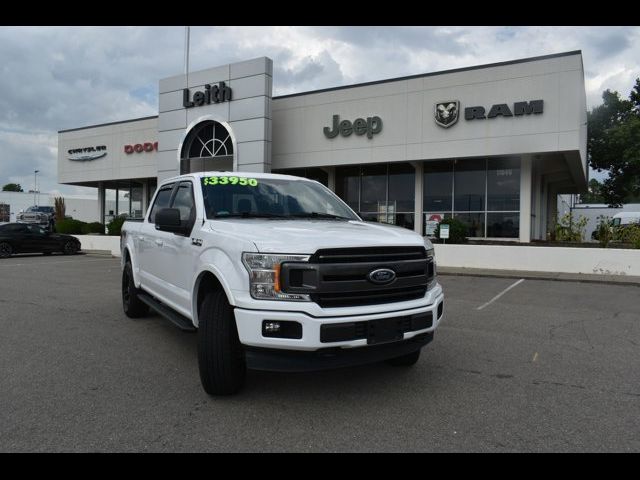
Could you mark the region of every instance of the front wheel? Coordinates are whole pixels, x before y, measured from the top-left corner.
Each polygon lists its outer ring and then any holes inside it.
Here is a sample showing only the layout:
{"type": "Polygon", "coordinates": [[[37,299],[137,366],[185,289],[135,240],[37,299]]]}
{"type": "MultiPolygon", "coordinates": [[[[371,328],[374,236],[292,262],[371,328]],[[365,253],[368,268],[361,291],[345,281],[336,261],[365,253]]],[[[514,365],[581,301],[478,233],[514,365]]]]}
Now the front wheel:
{"type": "Polygon", "coordinates": [[[246,375],[246,364],[244,351],[239,339],[233,310],[228,301],[224,291],[215,291],[207,294],[200,309],[198,334],[198,359],[201,382],[204,389],[209,395],[229,395],[238,392],[244,384],[246,375]]]}
{"type": "Polygon", "coordinates": [[[6,242],[1,242],[0,245],[0,258],[4,258],[12,256],[13,250],[10,244],[6,242]]]}
{"type": "Polygon", "coordinates": [[[389,365],[396,366],[411,366],[415,364],[419,359],[421,350],[417,350],[417,351],[398,357],[386,360],[389,365]]]}

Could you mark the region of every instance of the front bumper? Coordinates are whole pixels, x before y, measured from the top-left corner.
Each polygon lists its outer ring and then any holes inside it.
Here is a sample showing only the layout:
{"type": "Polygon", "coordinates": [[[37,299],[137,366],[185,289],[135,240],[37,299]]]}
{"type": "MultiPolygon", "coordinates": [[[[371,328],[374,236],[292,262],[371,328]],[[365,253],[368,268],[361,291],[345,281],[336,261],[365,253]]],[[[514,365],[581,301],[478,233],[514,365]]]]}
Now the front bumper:
{"type": "Polygon", "coordinates": [[[283,372],[304,372],[338,368],[372,363],[409,354],[420,349],[430,342],[434,336],[434,331],[425,333],[419,334],[407,340],[360,348],[342,348],[338,347],[326,348],[315,351],[297,351],[250,347],[246,347],[246,360],[248,369],[283,372]]]}
{"type": "Polygon", "coordinates": [[[345,350],[349,349],[366,350],[381,347],[381,351],[393,349],[393,345],[398,346],[415,337],[419,337],[423,334],[432,334],[443,319],[443,309],[444,295],[441,290],[436,297],[429,296],[425,297],[430,303],[417,307],[406,309],[373,313],[318,317],[303,312],[283,311],[253,310],[238,308],[234,310],[240,342],[247,347],[247,356],[250,368],[258,368],[251,360],[252,356],[257,358],[256,349],[268,349],[275,353],[282,353],[286,350],[302,352],[313,352],[322,350],[333,349],[345,350]],[[381,345],[369,345],[367,338],[330,342],[321,342],[321,330],[323,325],[329,325],[354,322],[364,322],[402,317],[409,317],[430,312],[432,321],[428,328],[404,332],[401,339],[381,345]],[[301,323],[302,329],[302,338],[276,338],[263,336],[262,327],[263,321],[288,321],[301,323]]]}

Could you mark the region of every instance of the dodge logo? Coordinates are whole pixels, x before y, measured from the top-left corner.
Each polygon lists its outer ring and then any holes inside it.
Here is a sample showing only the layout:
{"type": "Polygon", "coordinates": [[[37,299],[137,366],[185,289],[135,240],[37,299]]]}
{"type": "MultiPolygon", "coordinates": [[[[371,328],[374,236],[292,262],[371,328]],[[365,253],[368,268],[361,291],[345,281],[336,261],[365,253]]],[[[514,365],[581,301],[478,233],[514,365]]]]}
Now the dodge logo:
{"type": "Polygon", "coordinates": [[[396,278],[396,274],[393,270],[385,268],[380,268],[382,269],[377,269],[372,271],[368,274],[368,278],[372,283],[379,284],[387,284],[392,282],[396,278]]]}
{"type": "Polygon", "coordinates": [[[435,104],[435,122],[442,127],[447,128],[451,126],[457,122],[459,115],[459,100],[451,100],[453,101],[440,102],[435,104]]]}

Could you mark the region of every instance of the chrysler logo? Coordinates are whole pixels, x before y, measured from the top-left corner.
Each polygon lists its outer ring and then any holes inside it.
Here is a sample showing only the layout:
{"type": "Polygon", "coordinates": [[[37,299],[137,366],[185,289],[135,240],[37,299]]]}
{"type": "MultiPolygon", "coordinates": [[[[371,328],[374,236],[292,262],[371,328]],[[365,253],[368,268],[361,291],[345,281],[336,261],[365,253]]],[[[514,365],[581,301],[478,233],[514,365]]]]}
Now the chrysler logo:
{"type": "Polygon", "coordinates": [[[372,271],[368,274],[368,278],[372,283],[379,284],[387,284],[392,282],[396,278],[396,274],[393,270],[385,268],[380,268],[382,269],[377,269],[372,271]]]}
{"type": "Polygon", "coordinates": [[[435,104],[435,113],[434,111],[436,125],[437,124],[442,127],[447,128],[451,126],[457,122],[459,115],[459,100],[450,100],[452,101],[440,102],[435,104]]]}

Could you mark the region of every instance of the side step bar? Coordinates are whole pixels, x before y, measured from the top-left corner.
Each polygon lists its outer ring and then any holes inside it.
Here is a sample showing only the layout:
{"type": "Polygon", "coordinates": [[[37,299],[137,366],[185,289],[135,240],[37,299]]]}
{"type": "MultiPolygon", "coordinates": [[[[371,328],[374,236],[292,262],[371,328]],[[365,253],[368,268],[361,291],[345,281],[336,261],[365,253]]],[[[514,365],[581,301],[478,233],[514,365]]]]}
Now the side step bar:
{"type": "Polygon", "coordinates": [[[192,322],[187,318],[161,303],[149,295],[143,292],[139,292],[138,295],[139,299],[159,314],[170,321],[182,331],[191,332],[197,331],[192,322]]]}

